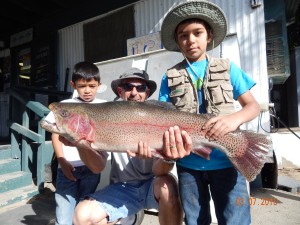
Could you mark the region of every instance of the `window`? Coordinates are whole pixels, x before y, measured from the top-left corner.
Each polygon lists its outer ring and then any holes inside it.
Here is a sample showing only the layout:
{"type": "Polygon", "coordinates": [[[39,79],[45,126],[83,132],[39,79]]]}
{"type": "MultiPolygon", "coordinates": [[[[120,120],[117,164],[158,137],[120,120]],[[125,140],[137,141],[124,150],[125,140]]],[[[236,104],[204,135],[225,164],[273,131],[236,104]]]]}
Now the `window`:
{"type": "Polygon", "coordinates": [[[135,36],[134,27],[134,12],[133,5],[125,8],[107,16],[83,25],[84,38],[84,42],[85,60],[93,62],[98,62],[116,58],[123,57],[127,55],[127,39],[131,38],[135,36]]]}

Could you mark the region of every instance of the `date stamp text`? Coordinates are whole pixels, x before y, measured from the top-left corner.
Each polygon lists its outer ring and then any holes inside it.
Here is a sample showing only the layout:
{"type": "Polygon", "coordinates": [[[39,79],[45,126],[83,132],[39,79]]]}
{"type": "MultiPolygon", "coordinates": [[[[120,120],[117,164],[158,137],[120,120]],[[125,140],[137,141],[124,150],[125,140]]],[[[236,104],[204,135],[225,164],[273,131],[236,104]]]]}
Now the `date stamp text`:
{"type": "Polygon", "coordinates": [[[245,198],[241,197],[237,197],[236,200],[236,205],[241,206],[246,205],[244,204],[249,204],[251,206],[273,206],[278,204],[278,199],[275,197],[263,198],[265,197],[259,198],[253,197],[245,198]]]}

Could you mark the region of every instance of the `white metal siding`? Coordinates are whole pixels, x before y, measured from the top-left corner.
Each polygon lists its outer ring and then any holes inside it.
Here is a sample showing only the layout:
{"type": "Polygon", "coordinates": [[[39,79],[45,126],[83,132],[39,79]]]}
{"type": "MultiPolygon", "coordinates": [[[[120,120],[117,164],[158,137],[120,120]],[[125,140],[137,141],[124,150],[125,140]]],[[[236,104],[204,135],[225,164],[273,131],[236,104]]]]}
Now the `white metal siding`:
{"type": "Polygon", "coordinates": [[[166,14],[171,7],[179,3],[177,0],[144,0],[135,4],[135,27],[136,35],[137,37],[160,31],[163,19],[166,14]]]}
{"type": "MultiPolygon", "coordinates": [[[[59,88],[61,90],[63,90],[65,82],[65,77],[66,69],[69,68],[69,78],[67,82],[69,82],[71,77],[73,66],[78,62],[84,60],[84,54],[83,31],[83,23],[79,23],[74,25],[64,28],[58,31],[59,40],[58,59],[59,88]]],[[[68,84],[68,90],[71,90],[69,83],[68,84]]]]}

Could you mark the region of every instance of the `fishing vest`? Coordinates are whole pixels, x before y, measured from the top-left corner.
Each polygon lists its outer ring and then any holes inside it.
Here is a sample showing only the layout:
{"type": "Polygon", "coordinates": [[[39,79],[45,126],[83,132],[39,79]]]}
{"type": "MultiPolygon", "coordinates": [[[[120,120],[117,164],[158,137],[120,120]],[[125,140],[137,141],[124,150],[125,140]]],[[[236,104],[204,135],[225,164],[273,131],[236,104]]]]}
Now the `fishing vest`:
{"type": "MultiPolygon", "coordinates": [[[[208,65],[206,71],[206,75],[203,83],[204,99],[207,113],[212,113],[216,115],[224,115],[233,113],[235,111],[233,103],[234,103],[233,94],[233,88],[230,81],[230,75],[229,71],[230,67],[229,59],[211,58],[207,56],[208,60],[208,65]]],[[[187,61],[183,60],[183,61],[177,64],[173,67],[167,70],[166,74],[168,81],[168,86],[170,89],[170,96],[171,100],[175,107],[179,110],[188,112],[193,113],[198,113],[199,108],[198,95],[196,88],[193,84],[192,80],[185,67],[187,61]]]]}

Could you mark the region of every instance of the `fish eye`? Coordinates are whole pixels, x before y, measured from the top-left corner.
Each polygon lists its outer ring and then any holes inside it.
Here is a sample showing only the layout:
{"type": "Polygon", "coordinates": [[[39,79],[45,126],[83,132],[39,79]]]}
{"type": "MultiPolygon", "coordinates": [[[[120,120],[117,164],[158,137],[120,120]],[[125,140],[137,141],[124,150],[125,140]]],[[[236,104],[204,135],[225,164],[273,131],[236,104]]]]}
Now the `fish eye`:
{"type": "Polygon", "coordinates": [[[60,115],[63,117],[67,117],[69,115],[68,111],[64,110],[61,110],[60,115]]]}

